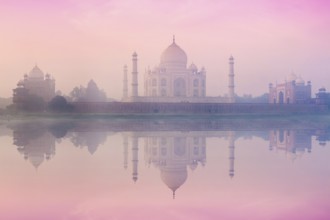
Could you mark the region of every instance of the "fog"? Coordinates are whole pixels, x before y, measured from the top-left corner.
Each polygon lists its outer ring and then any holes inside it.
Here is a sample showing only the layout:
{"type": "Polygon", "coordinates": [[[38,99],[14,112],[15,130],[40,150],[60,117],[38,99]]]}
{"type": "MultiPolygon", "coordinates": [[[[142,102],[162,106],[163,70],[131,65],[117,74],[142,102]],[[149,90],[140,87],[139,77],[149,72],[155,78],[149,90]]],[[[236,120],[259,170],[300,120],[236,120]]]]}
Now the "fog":
{"type": "Polygon", "coordinates": [[[1,32],[0,51],[0,72],[2,80],[0,88],[0,97],[10,97],[17,82],[37,64],[44,73],[50,73],[56,80],[56,89],[67,95],[75,86],[84,85],[91,79],[112,98],[121,99],[122,93],[123,65],[127,64],[130,74],[132,53],[136,51],[138,55],[139,81],[139,94],[143,95],[143,77],[145,69],[159,64],[161,54],[172,42],[172,36],[176,35],[176,42],[188,55],[188,65],[193,62],[200,68],[204,66],[207,72],[207,86],[206,95],[212,96],[225,95],[228,87],[228,57],[233,54],[235,61],[235,77],[236,91],[238,95],[251,94],[256,96],[268,92],[268,83],[284,82],[292,72],[312,82],[313,95],[321,86],[327,88],[327,83],[330,79],[330,28],[329,2],[324,0],[263,1],[255,0],[244,2],[236,0],[208,1],[195,0],[175,1],[128,0],[124,1],[114,0],[80,1],[76,0],[54,1],[29,0],[22,2],[1,0],[0,13],[0,28],[1,32]]]}

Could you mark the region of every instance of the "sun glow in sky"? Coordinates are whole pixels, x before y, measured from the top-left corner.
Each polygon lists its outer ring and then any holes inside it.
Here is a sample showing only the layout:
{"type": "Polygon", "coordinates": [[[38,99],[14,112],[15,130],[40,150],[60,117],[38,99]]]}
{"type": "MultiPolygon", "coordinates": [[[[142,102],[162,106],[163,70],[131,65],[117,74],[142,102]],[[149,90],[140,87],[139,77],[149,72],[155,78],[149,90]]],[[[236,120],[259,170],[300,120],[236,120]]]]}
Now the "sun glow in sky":
{"type": "Polygon", "coordinates": [[[10,97],[13,89],[26,72],[30,71],[36,63],[45,73],[49,72],[56,80],[56,89],[68,94],[74,86],[85,85],[93,78],[100,88],[106,91],[108,97],[121,99],[122,91],[123,65],[127,64],[131,73],[131,55],[135,50],[138,54],[140,94],[143,94],[143,75],[146,68],[158,65],[162,51],[171,43],[173,34],[175,34],[177,44],[188,54],[188,66],[192,61],[200,68],[205,65],[207,73],[207,95],[213,96],[224,95],[227,91],[228,59],[231,54],[235,57],[236,91],[238,95],[249,94],[260,95],[268,91],[268,82],[282,82],[293,72],[312,82],[313,93],[323,86],[330,90],[326,82],[330,81],[330,13],[330,2],[326,0],[252,0],[248,1],[230,0],[184,0],[180,1],[168,0],[153,1],[149,0],[55,0],[44,1],[40,0],[0,0],[0,28],[1,32],[0,51],[0,73],[3,80],[0,87],[0,97],[10,97]]]}

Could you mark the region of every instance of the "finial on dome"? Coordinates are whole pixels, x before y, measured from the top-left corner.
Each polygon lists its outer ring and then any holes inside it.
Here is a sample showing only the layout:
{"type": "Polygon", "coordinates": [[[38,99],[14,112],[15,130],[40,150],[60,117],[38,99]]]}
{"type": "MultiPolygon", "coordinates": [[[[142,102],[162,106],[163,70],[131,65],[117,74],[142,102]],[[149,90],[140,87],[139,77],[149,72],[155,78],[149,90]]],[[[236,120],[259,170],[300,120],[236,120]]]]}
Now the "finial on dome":
{"type": "Polygon", "coordinates": [[[173,199],[175,199],[175,190],[171,191],[173,192],[172,197],[173,195],[173,199]]]}
{"type": "Polygon", "coordinates": [[[173,44],[175,44],[175,35],[173,35],[173,44]]]}

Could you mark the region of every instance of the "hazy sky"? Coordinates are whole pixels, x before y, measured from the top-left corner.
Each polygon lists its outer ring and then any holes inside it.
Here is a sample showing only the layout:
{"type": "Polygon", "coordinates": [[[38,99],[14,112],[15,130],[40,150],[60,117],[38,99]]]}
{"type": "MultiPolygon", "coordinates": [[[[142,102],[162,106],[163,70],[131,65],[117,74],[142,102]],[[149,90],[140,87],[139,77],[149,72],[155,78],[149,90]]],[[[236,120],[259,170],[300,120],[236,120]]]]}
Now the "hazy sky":
{"type": "Polygon", "coordinates": [[[127,64],[131,73],[131,55],[135,50],[138,54],[139,64],[140,94],[142,94],[144,68],[158,66],[161,54],[171,43],[173,34],[175,34],[177,44],[188,54],[188,65],[193,61],[198,67],[205,66],[207,73],[207,95],[214,96],[223,95],[227,92],[228,58],[231,54],[235,57],[236,91],[237,95],[248,94],[258,95],[268,92],[268,82],[282,82],[293,72],[312,82],[313,93],[323,86],[330,90],[330,28],[330,1],[326,0],[194,0],[74,0],[0,0],[0,72],[2,80],[0,88],[0,97],[10,97],[17,82],[37,64],[43,71],[52,74],[56,80],[56,89],[68,94],[74,86],[85,85],[91,78],[107,93],[108,97],[120,98],[122,94],[122,85],[123,65],[127,64]]]}

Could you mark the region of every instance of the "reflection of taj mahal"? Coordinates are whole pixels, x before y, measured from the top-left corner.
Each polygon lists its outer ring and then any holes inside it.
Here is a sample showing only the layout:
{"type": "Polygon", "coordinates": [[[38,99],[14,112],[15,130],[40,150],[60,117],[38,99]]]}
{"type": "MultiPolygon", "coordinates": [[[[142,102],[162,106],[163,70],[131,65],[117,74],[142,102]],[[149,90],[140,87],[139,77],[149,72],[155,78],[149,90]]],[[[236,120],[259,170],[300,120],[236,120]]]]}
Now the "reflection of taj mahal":
{"type": "MultiPolygon", "coordinates": [[[[146,134],[140,133],[124,133],[124,139],[123,143],[124,147],[124,167],[127,168],[128,160],[128,152],[129,138],[131,139],[132,171],[132,178],[135,183],[138,179],[139,145],[139,138],[144,139],[144,160],[149,165],[153,165],[160,170],[160,175],[163,182],[173,193],[173,197],[175,197],[175,193],[178,188],[185,183],[188,177],[188,169],[194,171],[199,165],[204,166],[206,162],[206,136],[199,134],[181,134],[177,132],[162,132],[160,133],[150,133],[146,134]]],[[[235,132],[225,132],[224,136],[228,137],[229,145],[229,175],[232,179],[234,175],[234,162],[235,158],[234,154],[235,148],[234,141],[235,143],[235,132]]]]}
{"type": "Polygon", "coordinates": [[[139,96],[138,91],[138,76],[137,53],[133,53],[132,63],[131,94],[130,96],[128,90],[127,65],[124,66],[123,97],[123,101],[130,102],[134,101],[141,102],[206,102],[227,103],[231,103],[235,102],[234,83],[234,59],[231,55],[229,59],[229,77],[228,94],[225,98],[220,96],[214,97],[206,96],[206,71],[204,67],[198,69],[194,62],[187,68],[187,54],[176,44],[174,36],[173,38],[173,42],[162,54],[160,60],[160,64],[152,70],[150,69],[146,70],[144,80],[144,96],[139,96]]]}
{"type": "MultiPolygon", "coordinates": [[[[141,164],[141,155],[147,166],[154,166],[160,173],[160,177],[163,182],[173,193],[173,198],[179,188],[186,182],[190,172],[196,170],[206,165],[207,152],[206,142],[207,138],[224,138],[227,142],[224,147],[227,147],[228,176],[233,179],[235,172],[235,140],[240,137],[244,136],[245,132],[216,130],[214,131],[191,131],[187,132],[173,131],[122,131],[123,141],[123,154],[124,168],[132,170],[132,180],[137,183],[139,176],[139,164],[141,164]]],[[[17,149],[36,169],[46,160],[48,160],[55,156],[56,140],[54,135],[43,127],[35,126],[31,124],[14,127],[13,135],[14,141],[14,145],[18,146],[17,149]]],[[[300,157],[305,152],[311,152],[312,145],[311,136],[315,134],[315,130],[299,130],[280,129],[271,131],[264,131],[260,137],[260,133],[253,134],[269,141],[270,150],[275,150],[281,152],[285,152],[288,157],[293,160],[300,157]]],[[[78,126],[62,137],[68,138],[74,146],[81,148],[87,146],[91,156],[96,152],[99,145],[104,142],[110,133],[104,131],[109,129],[104,127],[97,132],[91,132],[78,126]]],[[[318,130],[316,136],[321,132],[318,130]]]]}

